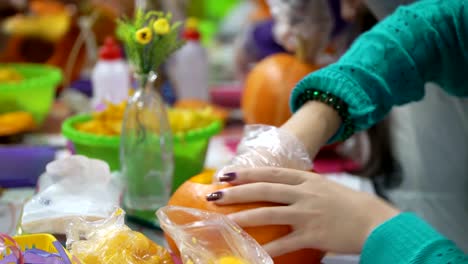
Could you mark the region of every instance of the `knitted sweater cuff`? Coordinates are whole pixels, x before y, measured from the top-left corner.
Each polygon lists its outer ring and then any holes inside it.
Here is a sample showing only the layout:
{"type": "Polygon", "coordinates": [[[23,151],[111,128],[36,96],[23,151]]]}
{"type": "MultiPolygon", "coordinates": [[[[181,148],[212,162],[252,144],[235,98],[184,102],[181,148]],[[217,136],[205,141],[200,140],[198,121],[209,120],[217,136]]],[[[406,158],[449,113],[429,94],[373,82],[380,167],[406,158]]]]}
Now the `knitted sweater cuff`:
{"type": "Polygon", "coordinates": [[[389,220],[378,227],[372,232],[365,244],[361,256],[361,264],[370,264],[391,263],[395,264],[404,263],[410,263],[421,256],[428,257],[440,254],[435,248],[441,248],[454,247],[453,243],[434,230],[431,226],[415,215],[411,213],[402,213],[389,220]],[[421,254],[425,252],[430,254],[421,254]]]}
{"type": "MultiPolygon", "coordinates": [[[[370,98],[362,89],[356,81],[348,75],[338,69],[338,65],[335,64],[310,74],[298,83],[292,92],[290,100],[290,107],[293,113],[296,111],[302,106],[297,103],[299,97],[308,90],[312,89],[330,93],[344,101],[348,106],[348,113],[357,131],[364,129],[371,125],[373,121],[368,116],[375,110],[375,106],[371,102],[370,98]]],[[[340,138],[343,131],[343,126],[341,126],[339,130],[329,141],[329,143],[334,143],[340,138]]]]}

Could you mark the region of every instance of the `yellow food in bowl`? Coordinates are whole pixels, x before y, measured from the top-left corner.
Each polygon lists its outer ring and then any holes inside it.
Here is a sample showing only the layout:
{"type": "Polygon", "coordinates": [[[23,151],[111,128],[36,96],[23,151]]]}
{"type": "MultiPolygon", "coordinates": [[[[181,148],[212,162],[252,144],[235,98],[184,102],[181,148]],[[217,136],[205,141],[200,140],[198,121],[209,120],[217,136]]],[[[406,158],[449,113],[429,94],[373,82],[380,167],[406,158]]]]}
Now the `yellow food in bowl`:
{"type": "MultiPolygon", "coordinates": [[[[92,119],[86,122],[80,123],[76,125],[76,129],[83,132],[101,135],[115,136],[121,133],[122,122],[125,110],[126,104],[125,102],[117,105],[113,104],[108,104],[105,110],[101,112],[95,112],[92,119]]],[[[215,114],[211,107],[207,107],[202,109],[190,109],[172,108],[168,109],[169,122],[173,133],[183,133],[195,129],[205,127],[217,120],[219,120],[219,116],[215,114]]],[[[150,119],[152,115],[145,115],[150,119]]],[[[150,124],[152,122],[144,122],[150,124]]]]}
{"type": "Polygon", "coordinates": [[[15,83],[19,82],[23,79],[22,75],[15,70],[10,68],[0,68],[0,84],[3,83],[15,83]]]}

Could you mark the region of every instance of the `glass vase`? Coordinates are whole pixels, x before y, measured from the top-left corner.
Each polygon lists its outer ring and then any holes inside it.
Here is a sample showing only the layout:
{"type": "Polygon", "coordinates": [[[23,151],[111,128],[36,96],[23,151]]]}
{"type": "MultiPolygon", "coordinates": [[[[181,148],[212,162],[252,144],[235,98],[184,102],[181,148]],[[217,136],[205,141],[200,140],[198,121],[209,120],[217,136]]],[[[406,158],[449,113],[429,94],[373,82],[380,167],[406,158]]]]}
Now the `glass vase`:
{"type": "Polygon", "coordinates": [[[153,211],[165,205],[170,197],[174,167],[173,154],[173,143],[172,134],[165,106],[159,94],[154,88],[157,75],[153,72],[144,75],[140,74],[135,76],[137,84],[135,92],[130,98],[126,108],[122,125],[120,155],[122,175],[126,189],[124,197],[124,206],[128,209],[148,211],[153,211]]]}

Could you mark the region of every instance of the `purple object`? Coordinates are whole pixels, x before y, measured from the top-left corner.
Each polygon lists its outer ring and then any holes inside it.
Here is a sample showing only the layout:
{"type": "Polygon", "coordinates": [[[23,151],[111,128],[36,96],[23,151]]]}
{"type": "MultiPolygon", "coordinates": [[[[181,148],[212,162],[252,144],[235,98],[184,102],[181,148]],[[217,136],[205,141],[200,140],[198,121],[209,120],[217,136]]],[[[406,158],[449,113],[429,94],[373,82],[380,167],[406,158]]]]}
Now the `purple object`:
{"type": "Polygon", "coordinates": [[[342,32],[343,29],[348,25],[343,19],[341,16],[341,0],[329,0],[328,3],[334,19],[334,27],[332,31],[332,37],[334,37],[342,32]]]}
{"type": "Polygon", "coordinates": [[[64,264],[72,264],[64,249],[60,243],[59,241],[54,241],[53,244],[54,246],[57,250],[58,251],[60,256],[63,261],[64,264]]]}
{"type": "Polygon", "coordinates": [[[13,254],[6,256],[4,259],[0,260],[0,264],[7,264],[16,263],[17,259],[13,254]]]}
{"type": "Polygon", "coordinates": [[[71,141],[67,141],[66,146],[67,150],[70,151],[71,154],[74,155],[76,154],[76,150],[74,145],[71,141]]]}
{"type": "MultiPolygon", "coordinates": [[[[255,25],[248,39],[247,38],[246,48],[249,52],[249,54],[252,54],[257,61],[276,53],[285,53],[287,52],[280,44],[275,41],[273,34],[274,20],[267,20],[258,23],[255,25]]],[[[340,0],[329,0],[328,2],[331,12],[333,16],[334,23],[334,27],[331,34],[331,37],[334,37],[340,34],[348,25],[341,16],[341,7],[340,0]]]]}
{"type": "Polygon", "coordinates": [[[39,176],[44,172],[47,164],[55,159],[55,149],[50,147],[36,146],[14,146],[12,147],[0,147],[0,186],[5,188],[24,187],[35,187],[39,176]]]}
{"type": "Polygon", "coordinates": [[[71,84],[71,88],[76,90],[84,94],[89,97],[92,97],[93,92],[92,89],[92,84],[90,80],[86,79],[81,79],[76,81],[71,84]]]}
{"type": "Polygon", "coordinates": [[[266,20],[268,21],[263,21],[256,24],[251,34],[251,38],[249,38],[246,45],[247,50],[251,50],[255,55],[256,60],[261,60],[266,57],[278,53],[287,52],[282,46],[275,41],[273,34],[274,20],[266,20]]]}
{"type": "Polygon", "coordinates": [[[183,264],[179,257],[172,253],[171,254],[174,264],[183,264]]]}

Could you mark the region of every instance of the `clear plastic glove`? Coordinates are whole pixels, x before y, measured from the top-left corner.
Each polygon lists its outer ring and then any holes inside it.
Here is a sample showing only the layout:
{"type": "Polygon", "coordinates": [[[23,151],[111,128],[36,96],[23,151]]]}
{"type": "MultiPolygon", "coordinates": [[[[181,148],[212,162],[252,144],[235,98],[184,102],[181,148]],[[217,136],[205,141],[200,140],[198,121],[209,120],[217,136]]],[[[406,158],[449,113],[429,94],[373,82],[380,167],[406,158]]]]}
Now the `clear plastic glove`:
{"type": "Polygon", "coordinates": [[[268,0],[271,12],[275,20],[274,34],[276,41],[285,47],[288,51],[295,52],[299,48],[304,48],[303,53],[308,62],[315,62],[316,59],[320,52],[324,50],[329,41],[333,26],[333,18],[328,4],[328,0],[268,0]]]}
{"type": "Polygon", "coordinates": [[[355,191],[314,173],[281,168],[255,168],[234,171],[227,177],[221,178],[225,182],[229,182],[234,187],[223,189],[221,195],[217,195],[216,204],[221,205],[260,202],[269,202],[283,204],[280,206],[264,207],[243,211],[229,215],[231,219],[242,227],[266,226],[271,225],[290,225],[294,231],[279,239],[262,246],[270,255],[274,257],[305,248],[313,248],[331,252],[349,254],[359,254],[367,238],[374,229],[387,220],[397,215],[399,211],[377,197],[367,193],[355,191]]]}
{"type": "Polygon", "coordinates": [[[301,170],[310,170],[312,167],[312,163],[306,148],[296,137],[283,129],[271,126],[261,125],[246,125],[244,131],[244,136],[237,149],[237,154],[229,164],[216,173],[214,181],[218,181],[218,178],[226,173],[242,168],[269,167],[280,167],[301,170]]]}

